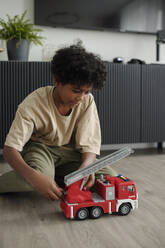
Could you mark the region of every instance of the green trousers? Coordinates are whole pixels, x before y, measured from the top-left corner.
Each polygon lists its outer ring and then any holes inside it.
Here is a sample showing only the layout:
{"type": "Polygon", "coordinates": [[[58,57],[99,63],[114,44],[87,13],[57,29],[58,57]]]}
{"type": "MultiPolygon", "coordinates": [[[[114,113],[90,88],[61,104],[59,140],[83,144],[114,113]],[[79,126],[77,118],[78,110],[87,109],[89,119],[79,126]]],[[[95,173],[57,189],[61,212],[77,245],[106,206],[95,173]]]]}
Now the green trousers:
{"type": "MultiPolygon", "coordinates": [[[[30,166],[36,170],[41,172],[56,180],[57,184],[62,187],[64,186],[63,180],[64,176],[78,169],[81,163],[81,154],[77,151],[71,151],[62,147],[51,147],[41,143],[29,141],[25,146],[21,154],[26,163],[30,166]]],[[[34,190],[30,184],[26,182],[27,181],[16,172],[17,171],[12,170],[0,176],[0,193],[15,192],[26,192],[34,190]]],[[[108,166],[101,170],[96,173],[96,178],[98,178],[100,174],[109,174],[112,176],[116,176],[116,172],[108,166]]]]}

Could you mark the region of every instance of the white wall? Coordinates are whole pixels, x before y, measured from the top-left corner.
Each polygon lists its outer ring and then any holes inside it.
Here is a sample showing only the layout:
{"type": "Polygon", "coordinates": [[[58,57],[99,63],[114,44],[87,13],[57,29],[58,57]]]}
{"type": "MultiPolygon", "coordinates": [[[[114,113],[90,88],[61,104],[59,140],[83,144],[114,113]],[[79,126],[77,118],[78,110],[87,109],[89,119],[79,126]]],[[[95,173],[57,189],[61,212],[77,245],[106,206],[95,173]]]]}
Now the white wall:
{"type": "MultiPolygon", "coordinates": [[[[125,62],[126,62],[132,58],[136,58],[144,60],[148,63],[153,63],[156,59],[156,47],[155,43],[156,37],[155,35],[137,34],[133,34],[102,31],[94,31],[78,30],[55,28],[41,27],[43,30],[43,35],[45,38],[43,47],[31,45],[29,60],[37,61],[41,61],[47,59],[44,54],[45,54],[47,44],[49,47],[48,57],[53,56],[54,51],[63,45],[68,45],[72,43],[77,39],[81,39],[85,47],[89,50],[101,55],[104,60],[111,61],[115,57],[119,56],[123,57],[125,62]]],[[[0,0],[0,17],[5,18],[7,13],[12,16],[17,14],[21,15],[26,8],[28,11],[28,16],[33,22],[34,18],[34,13],[33,0],[0,0]]],[[[160,47],[160,62],[165,64],[165,45],[162,44],[160,47]]],[[[7,60],[6,50],[0,54],[0,60],[7,60]]],[[[5,46],[4,44],[1,45],[5,46]]]]}

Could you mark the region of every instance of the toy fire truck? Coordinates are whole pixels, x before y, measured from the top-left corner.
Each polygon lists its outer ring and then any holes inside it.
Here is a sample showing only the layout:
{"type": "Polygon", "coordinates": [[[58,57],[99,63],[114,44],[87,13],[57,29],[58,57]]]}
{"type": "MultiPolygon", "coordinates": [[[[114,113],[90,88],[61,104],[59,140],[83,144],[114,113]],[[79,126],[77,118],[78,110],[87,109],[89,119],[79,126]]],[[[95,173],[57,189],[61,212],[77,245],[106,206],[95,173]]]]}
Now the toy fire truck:
{"type": "Polygon", "coordinates": [[[127,215],[132,210],[138,208],[138,195],[136,191],[136,187],[134,182],[130,179],[121,175],[115,177],[111,177],[110,175],[103,176],[99,179],[96,180],[96,188],[94,193],[81,187],[84,177],[118,161],[123,158],[131,154],[133,150],[127,147],[119,150],[97,161],[89,166],[85,168],[80,169],[66,176],[64,179],[66,186],[64,190],[64,194],[60,204],[62,210],[67,218],[73,219],[76,218],[80,220],[83,220],[89,217],[93,219],[97,219],[104,213],[118,213],[121,215],[127,215]]]}

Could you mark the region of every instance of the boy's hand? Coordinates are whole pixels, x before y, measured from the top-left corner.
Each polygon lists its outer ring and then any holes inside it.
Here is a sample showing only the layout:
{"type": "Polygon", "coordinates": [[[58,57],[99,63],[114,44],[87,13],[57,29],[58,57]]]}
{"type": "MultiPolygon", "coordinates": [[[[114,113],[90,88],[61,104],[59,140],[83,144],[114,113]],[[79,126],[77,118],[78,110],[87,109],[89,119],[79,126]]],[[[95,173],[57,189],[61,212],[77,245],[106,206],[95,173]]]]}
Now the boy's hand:
{"type": "MultiPolygon", "coordinates": [[[[91,152],[84,152],[86,153],[82,153],[82,165],[81,163],[80,168],[82,168],[86,167],[91,164],[96,160],[96,154],[91,152]]],[[[88,176],[84,177],[81,189],[88,189],[92,187],[94,185],[95,181],[95,175],[94,173],[88,176]]]]}
{"type": "Polygon", "coordinates": [[[37,191],[42,195],[48,199],[53,200],[59,200],[62,196],[63,189],[59,187],[53,179],[48,176],[37,171],[34,171],[34,172],[30,180],[30,182],[33,188],[37,191]]]}
{"type": "Polygon", "coordinates": [[[95,181],[95,174],[94,173],[90,175],[85,177],[84,178],[83,180],[81,189],[89,190],[87,189],[89,189],[94,185],[95,181]]]}

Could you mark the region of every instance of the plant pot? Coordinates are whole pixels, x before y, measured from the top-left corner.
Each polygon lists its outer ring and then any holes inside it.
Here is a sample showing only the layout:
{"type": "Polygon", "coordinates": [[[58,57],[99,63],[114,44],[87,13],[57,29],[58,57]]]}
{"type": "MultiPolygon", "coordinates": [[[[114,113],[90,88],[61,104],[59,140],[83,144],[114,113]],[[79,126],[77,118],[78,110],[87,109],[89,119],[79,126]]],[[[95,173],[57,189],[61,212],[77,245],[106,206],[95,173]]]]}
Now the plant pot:
{"type": "Polygon", "coordinates": [[[11,39],[13,40],[8,40],[7,43],[7,48],[8,60],[15,60],[24,61],[28,61],[29,53],[29,47],[30,43],[29,41],[24,39],[19,43],[18,44],[19,40],[17,39],[11,39]]]}

